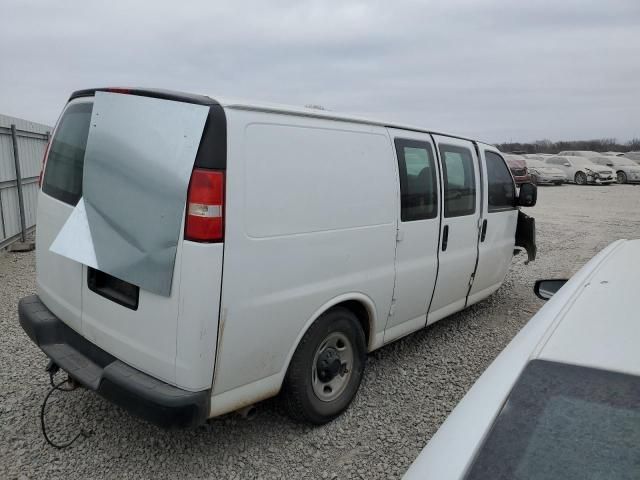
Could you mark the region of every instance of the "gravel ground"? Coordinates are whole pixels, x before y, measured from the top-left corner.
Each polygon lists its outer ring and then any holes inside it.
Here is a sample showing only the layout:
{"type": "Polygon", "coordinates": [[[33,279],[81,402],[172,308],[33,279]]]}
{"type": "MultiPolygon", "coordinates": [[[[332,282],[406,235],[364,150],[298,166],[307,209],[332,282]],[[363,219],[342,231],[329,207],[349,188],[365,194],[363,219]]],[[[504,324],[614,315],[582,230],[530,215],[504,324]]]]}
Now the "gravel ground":
{"type": "Polygon", "coordinates": [[[365,376],[356,400],[344,415],[327,426],[312,428],[291,423],[274,400],[261,403],[259,416],[250,422],[232,414],[193,430],[166,432],[136,419],[87,390],[56,396],[47,416],[52,435],[61,441],[66,432],[75,433],[80,426],[94,431],[93,435],[60,452],[48,446],[40,433],[38,413],[49,382],[44,370],[46,358],[21,330],[17,318],[17,300],[35,291],[34,253],[0,255],[0,478],[385,478],[399,478],[475,380],[542,304],[531,292],[535,278],[569,276],[612,240],[640,237],[640,187],[624,185],[583,187],[568,186],[539,188],[538,206],[527,211],[537,218],[538,261],[525,266],[523,255],[517,256],[502,288],[489,299],[370,355],[365,376]]]}

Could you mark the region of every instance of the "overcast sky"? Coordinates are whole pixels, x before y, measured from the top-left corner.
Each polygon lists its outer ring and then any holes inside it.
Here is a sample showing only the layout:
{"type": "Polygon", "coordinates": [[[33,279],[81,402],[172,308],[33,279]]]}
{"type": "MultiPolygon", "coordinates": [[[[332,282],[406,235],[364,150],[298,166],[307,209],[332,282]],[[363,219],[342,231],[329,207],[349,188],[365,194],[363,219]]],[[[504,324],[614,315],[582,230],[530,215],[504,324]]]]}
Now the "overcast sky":
{"type": "Polygon", "coordinates": [[[414,124],[494,142],[614,137],[624,141],[640,136],[640,0],[520,1],[402,1],[398,0],[284,1],[111,1],[107,2],[3,0],[0,34],[0,112],[53,125],[71,90],[100,86],[147,86],[300,105],[317,103],[333,111],[350,112],[414,124]]]}

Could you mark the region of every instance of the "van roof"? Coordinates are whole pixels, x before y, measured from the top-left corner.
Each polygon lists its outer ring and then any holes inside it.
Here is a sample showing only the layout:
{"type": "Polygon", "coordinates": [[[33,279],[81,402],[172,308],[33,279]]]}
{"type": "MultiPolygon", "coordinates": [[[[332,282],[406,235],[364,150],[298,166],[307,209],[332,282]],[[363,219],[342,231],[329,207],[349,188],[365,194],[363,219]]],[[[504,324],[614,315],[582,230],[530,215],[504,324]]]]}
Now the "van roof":
{"type": "Polygon", "coordinates": [[[128,87],[104,87],[74,91],[69,100],[80,97],[93,96],[96,91],[103,91],[146,96],[206,105],[218,104],[227,109],[232,109],[284,114],[348,122],[394,128],[405,130],[441,135],[479,143],[493,147],[490,143],[482,142],[460,135],[444,133],[439,131],[417,126],[393,122],[388,122],[378,119],[355,115],[345,114],[316,108],[295,106],[233,98],[193,94],[183,92],[159,89],[128,87]]]}

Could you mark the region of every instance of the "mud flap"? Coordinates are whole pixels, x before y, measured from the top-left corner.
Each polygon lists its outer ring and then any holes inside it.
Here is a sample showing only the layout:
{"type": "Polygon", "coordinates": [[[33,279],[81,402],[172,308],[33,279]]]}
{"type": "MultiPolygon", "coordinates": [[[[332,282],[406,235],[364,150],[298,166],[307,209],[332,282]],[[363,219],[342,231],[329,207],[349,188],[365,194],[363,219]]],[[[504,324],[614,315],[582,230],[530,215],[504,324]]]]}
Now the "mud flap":
{"type": "Polygon", "coordinates": [[[521,211],[518,211],[518,216],[515,240],[515,246],[523,248],[527,252],[528,258],[527,263],[535,260],[537,251],[535,235],[535,219],[525,214],[521,211]]]}

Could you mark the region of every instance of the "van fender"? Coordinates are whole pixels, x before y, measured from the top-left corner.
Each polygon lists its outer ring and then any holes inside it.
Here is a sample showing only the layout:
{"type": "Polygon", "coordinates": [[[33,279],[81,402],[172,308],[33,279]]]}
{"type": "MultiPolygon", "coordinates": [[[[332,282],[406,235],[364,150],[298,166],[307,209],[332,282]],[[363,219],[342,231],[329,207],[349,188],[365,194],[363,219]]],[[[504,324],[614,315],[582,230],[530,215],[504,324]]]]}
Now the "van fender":
{"type": "Polygon", "coordinates": [[[299,333],[292,347],[288,353],[283,369],[280,373],[281,381],[283,381],[292,358],[302,338],[311,326],[320,316],[333,307],[347,301],[357,301],[364,305],[368,315],[369,327],[368,352],[369,352],[382,345],[383,331],[378,335],[375,329],[377,321],[375,304],[371,298],[364,294],[359,292],[352,292],[350,293],[342,294],[335,297],[325,303],[315,311],[313,315],[309,318],[299,333]]]}

